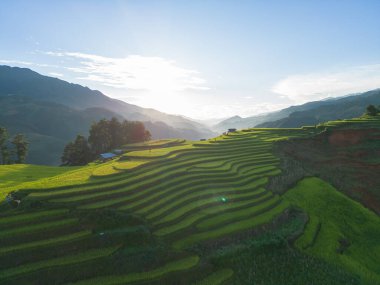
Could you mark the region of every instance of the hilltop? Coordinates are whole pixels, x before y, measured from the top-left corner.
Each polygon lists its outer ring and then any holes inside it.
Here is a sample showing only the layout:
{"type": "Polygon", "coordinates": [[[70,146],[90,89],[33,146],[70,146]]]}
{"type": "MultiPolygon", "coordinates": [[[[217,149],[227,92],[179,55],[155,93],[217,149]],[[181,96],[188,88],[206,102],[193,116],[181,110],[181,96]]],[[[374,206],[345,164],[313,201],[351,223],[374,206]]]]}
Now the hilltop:
{"type": "Polygon", "coordinates": [[[378,179],[370,176],[363,182],[360,175],[355,175],[361,164],[376,165],[376,158],[369,153],[360,156],[352,152],[379,151],[380,116],[330,122],[310,127],[274,129],[259,128],[245,129],[204,141],[162,140],[124,146],[125,153],[116,159],[105,163],[92,163],[85,167],[65,168],[19,165],[0,167],[3,197],[9,191],[18,190],[14,195],[21,200],[20,206],[12,209],[4,201],[1,207],[0,232],[0,284],[38,284],[76,284],[236,284],[305,284],[312,280],[313,284],[380,284],[379,251],[380,217],[375,213],[379,200],[372,205],[354,189],[359,185],[378,198],[378,179]],[[353,168],[342,171],[345,176],[353,174],[349,181],[357,183],[351,186],[337,184],[340,171],[332,166],[319,174],[312,166],[315,154],[308,155],[312,145],[316,145],[315,152],[326,152],[319,162],[328,167],[327,155],[331,154],[341,158],[353,168]],[[338,177],[325,174],[335,169],[338,177]]]}

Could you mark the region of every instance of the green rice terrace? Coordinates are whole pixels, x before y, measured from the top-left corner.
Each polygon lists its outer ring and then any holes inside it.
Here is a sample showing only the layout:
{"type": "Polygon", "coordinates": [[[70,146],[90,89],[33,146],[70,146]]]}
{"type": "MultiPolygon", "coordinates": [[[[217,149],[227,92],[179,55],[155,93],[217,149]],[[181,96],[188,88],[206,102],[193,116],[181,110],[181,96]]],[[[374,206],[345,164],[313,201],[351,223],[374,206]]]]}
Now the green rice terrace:
{"type": "MultiPolygon", "coordinates": [[[[370,147],[380,152],[380,117],[363,117],[292,129],[245,129],[204,141],[164,140],[124,146],[125,153],[116,159],[103,163],[92,163],[83,167],[50,167],[31,165],[0,165],[0,284],[253,284],[380,284],[380,219],[376,211],[379,200],[380,184],[372,185],[373,204],[366,204],[364,198],[339,187],[310,170],[292,179],[293,168],[286,164],[279,148],[282,142],[304,142],[318,138],[322,145],[330,143],[328,139],[337,131],[370,130],[370,135],[358,140],[349,139],[349,144],[339,144],[339,150],[370,147]],[[21,202],[18,207],[11,207],[4,197],[12,190],[21,202]]],[[[375,167],[380,164],[373,155],[367,162],[375,167]]]]}

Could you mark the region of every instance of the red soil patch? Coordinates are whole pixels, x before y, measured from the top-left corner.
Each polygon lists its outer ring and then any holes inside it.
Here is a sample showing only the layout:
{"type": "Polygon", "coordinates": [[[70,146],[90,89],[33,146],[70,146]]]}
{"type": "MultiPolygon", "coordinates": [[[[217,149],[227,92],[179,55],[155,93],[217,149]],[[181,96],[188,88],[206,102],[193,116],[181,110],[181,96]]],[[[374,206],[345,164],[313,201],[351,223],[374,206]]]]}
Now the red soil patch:
{"type": "Polygon", "coordinates": [[[371,133],[371,130],[336,130],[332,132],[332,133],[328,138],[329,143],[334,146],[344,146],[355,145],[362,141],[363,140],[368,138],[371,133]]]}

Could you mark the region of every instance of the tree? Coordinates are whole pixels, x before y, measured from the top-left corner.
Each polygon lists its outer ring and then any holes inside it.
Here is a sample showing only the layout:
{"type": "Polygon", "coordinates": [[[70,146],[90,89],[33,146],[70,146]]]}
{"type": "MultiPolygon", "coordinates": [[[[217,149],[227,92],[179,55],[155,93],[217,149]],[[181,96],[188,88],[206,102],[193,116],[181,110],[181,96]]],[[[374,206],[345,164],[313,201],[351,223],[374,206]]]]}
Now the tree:
{"type": "Polygon", "coordinates": [[[92,151],[96,154],[99,154],[108,151],[111,147],[112,140],[111,135],[109,129],[109,124],[107,120],[103,119],[98,122],[93,124],[91,127],[90,131],[90,135],[88,139],[89,144],[90,143],[92,151]]]}
{"type": "Polygon", "coordinates": [[[19,134],[15,135],[11,143],[15,146],[15,153],[17,157],[16,158],[15,162],[18,163],[24,163],[27,155],[29,142],[28,142],[23,134],[19,134]]]}
{"type": "Polygon", "coordinates": [[[84,136],[78,135],[77,136],[74,142],[71,142],[66,145],[62,156],[61,159],[63,165],[68,165],[72,166],[85,165],[89,162],[90,162],[92,158],[92,154],[87,140],[84,136]]]}
{"type": "Polygon", "coordinates": [[[127,136],[127,141],[124,143],[134,143],[146,141],[151,139],[151,135],[149,131],[145,129],[145,127],[143,123],[138,121],[133,122],[129,122],[125,121],[125,125],[126,129],[123,131],[125,132],[127,136]]]}
{"type": "Polygon", "coordinates": [[[108,123],[108,129],[110,137],[111,142],[110,143],[110,147],[111,149],[119,146],[123,144],[123,138],[122,127],[122,123],[119,122],[117,118],[113,117],[108,123]]]}
{"type": "Polygon", "coordinates": [[[67,144],[61,157],[62,165],[82,165],[86,164],[95,156],[104,152],[108,152],[115,148],[123,145],[129,143],[141,142],[150,140],[151,136],[150,132],[146,130],[144,124],[141,122],[130,122],[125,120],[121,123],[117,118],[113,118],[110,120],[103,119],[98,122],[93,123],[89,132],[90,134],[87,142],[85,137],[78,135],[75,141],[67,144]]]}
{"type": "Polygon", "coordinates": [[[367,115],[372,116],[376,116],[379,111],[374,105],[369,105],[368,107],[367,105],[366,113],[367,115]]]}
{"type": "Polygon", "coordinates": [[[9,158],[8,142],[9,136],[6,128],[2,127],[0,127],[0,145],[1,163],[4,164],[8,164],[10,163],[9,158]]]}

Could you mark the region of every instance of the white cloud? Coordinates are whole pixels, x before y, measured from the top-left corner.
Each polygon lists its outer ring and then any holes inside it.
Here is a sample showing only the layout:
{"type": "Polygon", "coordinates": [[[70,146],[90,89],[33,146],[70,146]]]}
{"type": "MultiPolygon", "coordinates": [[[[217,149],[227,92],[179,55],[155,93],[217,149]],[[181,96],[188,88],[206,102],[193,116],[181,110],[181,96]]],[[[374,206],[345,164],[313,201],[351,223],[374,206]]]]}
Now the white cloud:
{"type": "Polygon", "coordinates": [[[337,72],[329,72],[293,75],[286,78],[280,81],[273,86],[272,91],[285,96],[297,103],[300,104],[308,101],[319,100],[330,97],[335,97],[353,93],[357,93],[367,91],[373,89],[380,88],[380,64],[376,64],[372,65],[360,66],[348,68],[345,70],[337,72]]]}
{"type": "Polygon", "coordinates": [[[182,91],[190,89],[195,90],[208,90],[209,88],[205,86],[206,81],[200,77],[199,71],[178,67],[174,61],[165,59],[160,57],[146,57],[138,55],[132,55],[122,58],[114,58],[75,52],[46,52],[47,55],[79,59],[79,66],[66,68],[75,73],[83,74],[77,78],[98,83],[106,86],[138,90],[144,90],[156,92],[173,92],[182,91]]]}
{"type": "Polygon", "coordinates": [[[49,75],[56,77],[62,77],[65,76],[61,73],[54,72],[50,72],[49,75]]]}
{"type": "Polygon", "coordinates": [[[15,60],[0,60],[1,65],[2,64],[13,65],[23,66],[34,67],[51,67],[55,68],[60,67],[56,65],[44,64],[31,62],[27,61],[15,60]]]}

